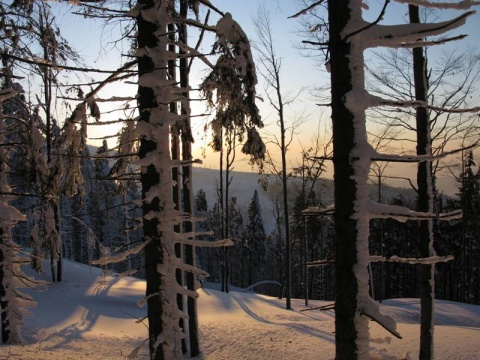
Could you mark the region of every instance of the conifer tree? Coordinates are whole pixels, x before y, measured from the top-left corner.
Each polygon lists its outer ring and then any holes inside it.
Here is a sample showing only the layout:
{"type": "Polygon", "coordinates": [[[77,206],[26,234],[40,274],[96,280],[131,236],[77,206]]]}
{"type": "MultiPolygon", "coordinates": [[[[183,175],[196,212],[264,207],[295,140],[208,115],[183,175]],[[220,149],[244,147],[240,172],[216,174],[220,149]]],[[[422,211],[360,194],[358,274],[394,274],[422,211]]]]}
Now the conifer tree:
{"type": "Polygon", "coordinates": [[[258,195],[258,191],[255,190],[251,201],[248,207],[248,222],[246,232],[246,239],[248,271],[248,282],[251,286],[254,282],[258,281],[263,274],[261,273],[263,267],[266,249],[266,238],[258,195]]]}

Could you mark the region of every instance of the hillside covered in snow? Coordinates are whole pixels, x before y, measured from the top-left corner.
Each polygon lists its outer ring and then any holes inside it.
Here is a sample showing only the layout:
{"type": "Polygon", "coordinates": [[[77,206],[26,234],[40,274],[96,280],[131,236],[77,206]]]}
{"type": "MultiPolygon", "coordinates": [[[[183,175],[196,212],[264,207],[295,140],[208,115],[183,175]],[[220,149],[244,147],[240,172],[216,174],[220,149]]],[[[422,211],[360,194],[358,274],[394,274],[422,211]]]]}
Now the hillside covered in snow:
{"type": "MultiPolygon", "coordinates": [[[[65,282],[46,286],[42,291],[26,290],[37,300],[37,306],[27,318],[23,330],[25,345],[1,346],[0,351],[0,360],[128,359],[148,359],[147,330],[143,319],[147,310],[138,306],[145,294],[145,282],[132,277],[119,277],[114,274],[105,275],[100,269],[65,260],[65,282]]],[[[196,359],[216,360],[227,359],[306,359],[334,359],[334,310],[321,311],[318,307],[332,303],[320,301],[310,301],[309,306],[304,307],[304,300],[294,299],[292,303],[293,310],[284,310],[284,300],[235,289],[228,294],[218,291],[217,284],[206,283],[198,292],[199,326],[202,355],[196,359]]],[[[480,329],[480,306],[437,300],[435,312],[435,359],[475,360],[480,352],[478,337],[480,329]]],[[[396,339],[374,322],[370,322],[371,359],[413,359],[418,357],[419,299],[397,299],[383,301],[381,310],[396,320],[402,340],[396,339]]]]}

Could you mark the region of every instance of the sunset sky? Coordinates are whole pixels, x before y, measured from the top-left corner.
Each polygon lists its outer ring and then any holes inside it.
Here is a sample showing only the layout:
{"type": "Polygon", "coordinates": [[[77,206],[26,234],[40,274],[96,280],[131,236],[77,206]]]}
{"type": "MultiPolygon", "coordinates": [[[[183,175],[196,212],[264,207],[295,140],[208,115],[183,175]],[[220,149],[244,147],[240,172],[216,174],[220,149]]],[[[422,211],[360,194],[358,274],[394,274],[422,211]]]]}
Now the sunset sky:
{"type": "MultiPolygon", "coordinates": [[[[291,167],[300,165],[301,159],[301,148],[308,148],[312,144],[314,137],[318,135],[322,142],[327,142],[330,136],[330,108],[317,106],[320,100],[312,95],[311,88],[328,85],[329,77],[318,58],[309,57],[307,53],[299,49],[304,38],[301,33],[303,28],[299,20],[287,18],[302,9],[301,1],[281,0],[269,0],[263,2],[268,5],[277,56],[282,59],[281,85],[285,96],[295,94],[301,89],[306,88],[293,104],[286,109],[286,117],[288,122],[301,115],[305,120],[297,130],[288,152],[288,162],[291,167]]],[[[64,36],[77,48],[88,66],[103,69],[112,69],[119,61],[121,54],[128,53],[128,44],[113,42],[118,39],[119,26],[103,26],[100,22],[71,16],[71,7],[64,4],[52,4],[64,36]]],[[[230,12],[234,18],[244,29],[251,41],[255,41],[254,17],[262,1],[256,0],[210,0],[214,5],[224,12],[230,12]]],[[[219,157],[207,147],[212,135],[204,132],[205,124],[212,119],[204,117],[193,117],[192,128],[196,141],[194,145],[195,155],[203,161],[203,168],[218,168],[219,157]]],[[[275,112],[268,104],[262,79],[258,73],[259,83],[256,93],[266,101],[257,101],[265,127],[262,134],[266,142],[279,134],[275,112]]],[[[442,47],[459,50],[480,45],[480,14],[475,14],[468,19],[466,26],[460,32],[469,34],[468,38],[442,47]]],[[[381,24],[401,24],[407,21],[407,6],[393,2],[388,7],[381,24]]],[[[92,139],[117,132],[119,127],[94,126],[89,130],[90,144],[101,145],[101,140],[92,139]]],[[[376,19],[384,2],[379,0],[365,1],[369,8],[365,13],[365,19],[371,21],[376,19]]],[[[120,87],[108,88],[100,95],[105,98],[115,95],[119,91],[133,95],[136,91],[136,86],[124,84],[120,87]]],[[[199,60],[192,69],[191,79],[193,89],[206,73],[203,65],[199,60]]],[[[391,165],[388,170],[392,174],[414,174],[415,166],[409,165],[403,167],[391,165]]],[[[234,170],[243,171],[253,171],[246,160],[239,156],[234,170]]],[[[192,114],[204,113],[204,108],[196,102],[192,102],[192,114]]],[[[209,52],[213,38],[207,36],[201,51],[209,52]]],[[[442,19],[455,16],[459,12],[449,11],[442,14],[442,19]]],[[[278,152],[273,145],[267,145],[267,149],[275,156],[278,152]]],[[[109,147],[115,146],[115,139],[109,139],[109,147]]],[[[370,57],[368,52],[365,57],[368,66],[370,57]]],[[[438,53],[442,50],[433,49],[431,55],[438,53]]],[[[189,32],[192,38],[197,34],[193,30],[189,32]]],[[[112,115],[104,115],[103,119],[109,120],[112,115]]],[[[215,19],[219,16],[212,14],[211,19],[215,19]]],[[[192,99],[199,96],[192,92],[192,99]]],[[[101,109],[107,109],[106,105],[101,104],[101,109]]],[[[330,170],[327,175],[332,176],[330,170]]]]}

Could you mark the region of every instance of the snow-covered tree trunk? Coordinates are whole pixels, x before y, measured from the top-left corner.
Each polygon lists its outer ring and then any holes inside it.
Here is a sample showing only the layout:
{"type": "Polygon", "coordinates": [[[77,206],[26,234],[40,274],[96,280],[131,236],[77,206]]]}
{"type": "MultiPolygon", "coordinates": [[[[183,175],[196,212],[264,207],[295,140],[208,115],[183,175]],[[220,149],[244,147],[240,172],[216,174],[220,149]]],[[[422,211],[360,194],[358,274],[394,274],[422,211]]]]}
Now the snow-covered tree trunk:
{"type": "MultiPolygon", "coordinates": [[[[368,266],[371,259],[368,251],[369,219],[392,217],[400,221],[413,220],[426,220],[425,232],[431,233],[432,220],[436,215],[432,211],[430,178],[427,169],[432,159],[428,147],[428,129],[419,128],[421,140],[419,154],[411,160],[426,164],[422,173],[422,179],[425,183],[427,207],[415,213],[402,207],[386,206],[369,200],[367,186],[369,169],[373,160],[388,161],[394,158],[398,161],[408,161],[406,157],[378,154],[367,141],[365,110],[369,107],[384,105],[422,108],[426,109],[428,105],[424,100],[406,101],[391,101],[371,95],[365,90],[363,53],[365,49],[378,46],[419,48],[428,44],[418,39],[428,36],[438,36],[461,25],[472,12],[468,12],[448,21],[429,24],[410,24],[390,26],[378,25],[388,2],[376,22],[367,24],[362,17],[362,0],[328,1],[330,34],[329,45],[330,58],[328,65],[331,71],[332,108],[335,184],[336,278],[336,359],[369,359],[368,317],[374,319],[395,336],[400,337],[391,318],[382,315],[368,292],[368,266]]],[[[441,4],[421,2],[425,6],[436,7],[467,8],[473,4],[467,1],[460,4],[441,4]]],[[[438,260],[431,257],[433,244],[428,240],[426,257],[418,260],[419,264],[430,264],[438,260]]],[[[458,218],[458,211],[438,216],[442,221],[458,218]]],[[[419,4],[416,0],[405,0],[406,3],[419,4]]],[[[432,273],[429,265],[429,274],[425,273],[424,280],[432,273]]],[[[432,239],[427,233],[425,238],[432,239]]]]}
{"type": "Polygon", "coordinates": [[[167,79],[167,63],[170,55],[167,51],[167,28],[170,21],[167,8],[171,1],[159,0],[139,0],[138,4],[139,12],[137,16],[138,34],[138,48],[137,52],[139,73],[138,103],[140,116],[137,127],[140,137],[139,162],[142,167],[141,175],[142,193],[143,225],[145,249],[145,267],[147,284],[146,295],[148,310],[150,359],[182,359],[181,341],[183,334],[179,326],[180,313],[176,305],[176,296],[178,289],[175,276],[176,265],[173,237],[173,230],[175,214],[172,196],[171,168],[172,164],[169,146],[170,125],[178,119],[169,110],[169,104],[173,99],[171,90],[172,84],[167,79]]]}
{"type": "Polygon", "coordinates": [[[368,351],[368,319],[360,315],[360,303],[363,296],[368,296],[368,273],[364,258],[368,253],[368,247],[363,236],[368,233],[368,222],[355,218],[355,206],[366,193],[362,185],[367,183],[368,171],[357,172],[357,168],[364,166],[360,157],[353,156],[354,151],[365,145],[366,139],[364,113],[362,107],[352,107],[353,102],[347,103],[358,90],[355,85],[363,86],[361,80],[363,69],[363,49],[354,49],[354,45],[345,38],[346,29],[353,18],[362,18],[359,1],[340,0],[329,2],[331,91],[332,96],[331,103],[332,108],[335,187],[335,209],[336,283],[335,326],[336,360],[365,358],[368,351]]]}

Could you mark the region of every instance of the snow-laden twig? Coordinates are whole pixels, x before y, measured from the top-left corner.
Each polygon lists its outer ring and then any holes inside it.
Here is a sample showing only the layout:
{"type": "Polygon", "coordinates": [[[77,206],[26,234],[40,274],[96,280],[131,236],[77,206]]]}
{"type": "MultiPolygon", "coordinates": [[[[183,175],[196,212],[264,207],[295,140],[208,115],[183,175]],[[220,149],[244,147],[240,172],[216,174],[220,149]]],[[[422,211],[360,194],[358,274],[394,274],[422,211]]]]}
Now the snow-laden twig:
{"type": "Polygon", "coordinates": [[[302,215],[307,216],[328,215],[333,215],[335,210],[335,208],[334,204],[333,204],[326,207],[313,206],[309,207],[306,209],[302,210],[302,215]]]}
{"type": "Polygon", "coordinates": [[[439,154],[433,155],[392,155],[388,154],[378,153],[371,158],[371,160],[376,161],[401,162],[405,162],[406,163],[411,162],[415,162],[432,161],[439,160],[451,155],[466,151],[467,150],[472,149],[478,146],[478,142],[465,147],[459,148],[448,151],[443,152],[439,154]]]}
{"type": "Polygon", "coordinates": [[[448,9],[463,10],[467,10],[473,7],[473,6],[480,5],[479,1],[468,0],[464,0],[456,2],[433,2],[425,0],[394,0],[395,2],[403,4],[408,4],[426,8],[439,9],[448,9]]]}
{"type": "Polygon", "coordinates": [[[147,242],[144,242],[140,243],[136,246],[116,254],[103,256],[100,259],[89,262],[93,265],[99,265],[103,266],[107,265],[111,263],[115,263],[120,262],[126,260],[127,256],[138,254],[145,247],[146,243],[147,242]]]}
{"type": "Polygon", "coordinates": [[[176,23],[181,24],[190,25],[194,27],[212,32],[216,32],[216,30],[215,26],[210,26],[195,20],[177,17],[172,18],[176,23]]]}
{"type": "MultiPolygon", "coordinates": [[[[401,47],[405,43],[413,43],[417,41],[421,38],[440,35],[448,31],[453,30],[465,24],[467,18],[475,13],[475,11],[470,11],[460,15],[454,19],[436,23],[403,24],[399,25],[375,25],[362,31],[351,37],[351,41],[359,42],[363,48],[383,46],[388,47],[401,47]]],[[[357,30],[351,29],[355,33],[357,30]]],[[[419,43],[419,47],[423,46],[419,43]]]]}
{"type": "Polygon", "coordinates": [[[450,255],[448,256],[433,256],[425,258],[404,258],[397,256],[386,257],[380,256],[370,256],[370,262],[381,262],[402,263],[406,263],[414,265],[417,264],[432,264],[448,262],[454,259],[454,257],[450,255]]]}
{"type": "Polygon", "coordinates": [[[375,97],[377,101],[376,106],[385,106],[401,108],[409,108],[411,107],[415,109],[421,107],[440,112],[447,113],[471,113],[480,112],[480,106],[469,108],[451,108],[432,105],[427,102],[423,101],[414,100],[408,101],[404,100],[400,101],[394,100],[384,99],[377,97],[375,97]]]}
{"type": "Polygon", "coordinates": [[[189,265],[184,262],[179,260],[177,263],[177,268],[184,271],[196,274],[201,276],[208,277],[209,275],[210,274],[206,271],[199,268],[195,266],[189,265]]]}
{"type": "Polygon", "coordinates": [[[379,218],[388,219],[386,218],[394,219],[400,222],[404,222],[408,220],[421,220],[432,219],[448,221],[462,218],[462,210],[457,210],[446,213],[441,213],[439,214],[431,212],[422,212],[409,209],[403,206],[386,204],[378,203],[372,200],[367,200],[365,212],[360,215],[354,215],[354,218],[358,218],[362,216],[367,216],[372,219],[375,218],[379,218]]]}
{"type": "Polygon", "coordinates": [[[316,267],[323,266],[334,263],[334,260],[315,260],[317,261],[312,261],[307,263],[306,265],[309,269],[310,268],[316,267]]]}
{"type": "Polygon", "coordinates": [[[396,329],[396,325],[392,317],[381,314],[379,311],[376,311],[376,307],[371,307],[362,309],[361,314],[367,317],[376,322],[386,330],[399,339],[403,339],[401,335],[396,329]]]}

